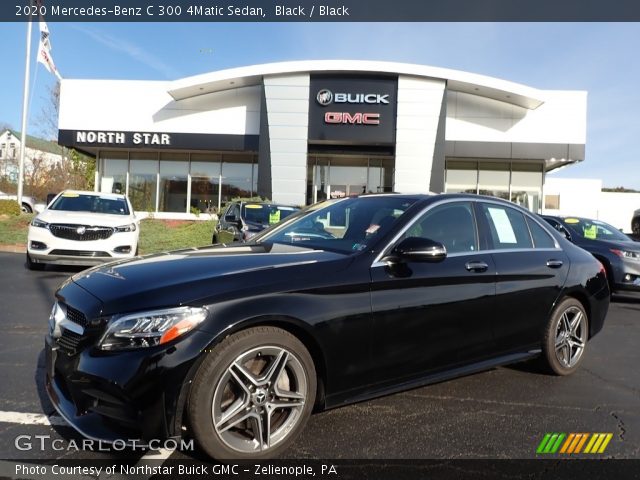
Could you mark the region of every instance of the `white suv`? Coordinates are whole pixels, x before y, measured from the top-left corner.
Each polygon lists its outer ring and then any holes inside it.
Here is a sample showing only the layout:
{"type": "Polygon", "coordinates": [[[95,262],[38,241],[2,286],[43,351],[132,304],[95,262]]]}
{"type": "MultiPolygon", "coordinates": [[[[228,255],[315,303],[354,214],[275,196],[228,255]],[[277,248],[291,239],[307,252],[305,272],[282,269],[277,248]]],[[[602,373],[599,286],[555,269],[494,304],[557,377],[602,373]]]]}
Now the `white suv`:
{"type": "Polygon", "coordinates": [[[130,258],[137,255],[139,232],[139,223],[135,216],[129,200],[125,195],[68,190],[61,193],[39,214],[33,219],[29,227],[27,247],[27,268],[34,270],[42,270],[46,263],[72,265],[94,265],[115,259],[130,258]]]}

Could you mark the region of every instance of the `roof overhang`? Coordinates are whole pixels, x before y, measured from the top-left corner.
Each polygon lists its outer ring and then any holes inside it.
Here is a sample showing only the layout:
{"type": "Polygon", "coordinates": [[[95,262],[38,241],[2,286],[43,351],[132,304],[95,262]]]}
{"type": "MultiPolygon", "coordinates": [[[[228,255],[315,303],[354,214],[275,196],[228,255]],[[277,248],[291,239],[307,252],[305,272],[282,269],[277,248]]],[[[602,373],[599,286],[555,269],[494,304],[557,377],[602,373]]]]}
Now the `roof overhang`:
{"type": "Polygon", "coordinates": [[[177,101],[210,93],[262,84],[264,77],[302,73],[356,73],[399,75],[441,79],[446,81],[449,90],[472,94],[505,102],[532,110],[544,103],[542,91],[523,85],[492,77],[461,71],[435,67],[403,63],[353,60],[321,60],[319,61],[300,61],[273,63],[234,68],[183,78],[170,83],[168,93],[177,101]]]}

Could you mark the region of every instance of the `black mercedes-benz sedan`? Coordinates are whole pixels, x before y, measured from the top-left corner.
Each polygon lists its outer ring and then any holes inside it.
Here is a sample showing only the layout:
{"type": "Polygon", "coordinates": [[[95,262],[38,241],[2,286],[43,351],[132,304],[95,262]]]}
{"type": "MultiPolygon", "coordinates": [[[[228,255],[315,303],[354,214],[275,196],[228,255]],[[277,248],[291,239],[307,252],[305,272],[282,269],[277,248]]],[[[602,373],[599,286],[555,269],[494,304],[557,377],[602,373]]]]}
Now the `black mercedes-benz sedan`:
{"type": "Polygon", "coordinates": [[[251,459],[279,456],[301,431],[313,410],[327,409],[538,356],[551,374],[568,375],[581,364],[590,338],[602,329],[610,301],[604,267],[590,254],[572,244],[538,217],[509,202],[467,194],[423,195],[388,194],[344,198],[319,203],[293,215],[245,243],[170,252],[111,263],[76,274],[59,288],[49,321],[50,331],[46,338],[46,387],[54,406],[69,423],[86,436],[103,440],[146,441],[181,436],[186,429],[203,451],[216,459],[251,459]]]}

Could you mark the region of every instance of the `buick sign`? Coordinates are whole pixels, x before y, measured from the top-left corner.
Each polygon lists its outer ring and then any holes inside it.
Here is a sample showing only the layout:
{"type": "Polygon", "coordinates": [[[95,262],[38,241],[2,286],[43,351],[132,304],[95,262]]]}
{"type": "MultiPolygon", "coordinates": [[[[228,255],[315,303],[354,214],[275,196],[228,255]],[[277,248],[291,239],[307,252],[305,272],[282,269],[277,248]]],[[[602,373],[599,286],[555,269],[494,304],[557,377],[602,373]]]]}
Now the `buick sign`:
{"type": "Polygon", "coordinates": [[[333,95],[331,91],[327,89],[321,89],[323,90],[318,91],[316,98],[317,102],[322,106],[326,106],[332,103],[333,99],[333,95]]]}
{"type": "Polygon", "coordinates": [[[332,103],[365,104],[389,104],[389,94],[361,93],[337,93],[333,94],[329,89],[322,89],[317,92],[316,98],[318,103],[323,106],[327,106],[332,103]]]}
{"type": "Polygon", "coordinates": [[[392,146],[395,142],[397,103],[397,77],[385,75],[319,74],[311,74],[308,95],[308,140],[309,144],[345,145],[392,146]]]}

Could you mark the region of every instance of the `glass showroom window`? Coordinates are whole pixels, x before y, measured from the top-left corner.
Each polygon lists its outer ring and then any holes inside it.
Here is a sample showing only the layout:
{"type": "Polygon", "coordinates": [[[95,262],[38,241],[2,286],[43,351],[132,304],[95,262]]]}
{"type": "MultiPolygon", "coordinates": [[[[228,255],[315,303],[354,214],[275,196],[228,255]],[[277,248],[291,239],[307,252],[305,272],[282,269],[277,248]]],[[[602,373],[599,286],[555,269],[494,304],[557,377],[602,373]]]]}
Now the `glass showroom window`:
{"type": "Polygon", "coordinates": [[[253,168],[254,156],[250,154],[243,154],[233,155],[224,155],[222,166],[222,201],[227,202],[234,198],[241,197],[243,198],[252,197],[256,189],[253,177],[254,172],[253,168]]]}
{"type": "Polygon", "coordinates": [[[446,192],[455,193],[477,193],[478,174],[476,161],[448,160],[446,164],[447,165],[446,176],[446,192]]]}
{"type": "Polygon", "coordinates": [[[202,212],[212,212],[216,211],[218,203],[218,196],[219,180],[221,173],[221,165],[222,155],[218,154],[191,154],[191,190],[190,207],[195,208],[202,212]]]}
{"type": "Polygon", "coordinates": [[[482,195],[487,195],[509,200],[510,169],[510,164],[507,162],[479,162],[478,175],[478,193],[482,195]]]}
{"type": "Polygon", "coordinates": [[[165,154],[163,153],[160,158],[160,168],[159,211],[164,212],[187,212],[187,194],[188,172],[189,165],[188,160],[188,154],[174,153],[165,154]]]}
{"type": "Polygon", "coordinates": [[[366,193],[367,183],[367,161],[366,157],[330,157],[330,198],[340,198],[351,195],[366,193]]]}
{"type": "Polygon", "coordinates": [[[146,153],[132,152],[130,163],[129,198],[135,211],[139,211],[156,212],[156,200],[157,178],[158,166],[157,153],[146,153]]]}
{"type": "Polygon", "coordinates": [[[128,169],[128,152],[101,152],[100,156],[102,157],[103,167],[100,189],[101,192],[112,193],[125,193],[126,189],[126,177],[128,169]]]}
{"type": "Polygon", "coordinates": [[[541,206],[541,201],[543,177],[543,165],[540,163],[522,163],[512,162],[511,185],[511,201],[533,212],[540,212],[541,206]]]}

